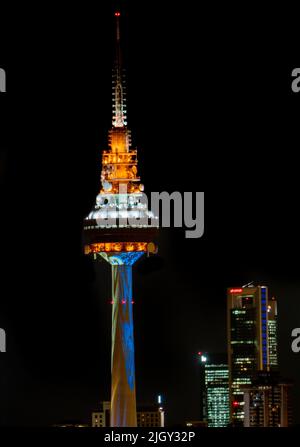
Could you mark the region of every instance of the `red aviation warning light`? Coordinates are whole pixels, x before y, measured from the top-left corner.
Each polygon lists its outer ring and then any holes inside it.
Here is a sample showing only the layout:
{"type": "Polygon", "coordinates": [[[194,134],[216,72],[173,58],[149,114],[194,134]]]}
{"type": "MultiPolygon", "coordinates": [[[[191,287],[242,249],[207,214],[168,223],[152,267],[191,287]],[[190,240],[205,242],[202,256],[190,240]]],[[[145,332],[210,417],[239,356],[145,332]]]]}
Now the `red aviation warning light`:
{"type": "Polygon", "coordinates": [[[120,17],[121,13],[118,11],[116,11],[114,15],[116,16],[114,17],[120,17]]]}

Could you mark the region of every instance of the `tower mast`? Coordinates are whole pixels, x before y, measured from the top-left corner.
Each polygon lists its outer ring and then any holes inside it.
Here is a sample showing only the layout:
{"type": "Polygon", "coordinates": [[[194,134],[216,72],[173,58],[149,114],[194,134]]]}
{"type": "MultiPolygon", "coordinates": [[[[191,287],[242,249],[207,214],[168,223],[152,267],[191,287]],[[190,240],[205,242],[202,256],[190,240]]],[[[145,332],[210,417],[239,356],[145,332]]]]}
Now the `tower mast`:
{"type": "Polygon", "coordinates": [[[116,32],[116,39],[115,58],[113,72],[113,111],[112,127],[126,127],[127,123],[126,118],[126,97],[125,74],[122,68],[122,55],[121,51],[120,28],[120,12],[116,11],[114,15],[115,15],[116,32]]]}
{"type": "Polygon", "coordinates": [[[109,132],[109,143],[110,149],[103,151],[102,160],[101,182],[102,186],[96,200],[96,205],[84,222],[85,253],[94,255],[95,259],[100,256],[106,260],[111,266],[112,274],[112,339],[111,362],[111,427],[133,427],[137,425],[136,410],[135,372],[133,317],[132,265],[146,253],[153,253],[157,250],[155,241],[157,232],[157,224],[153,215],[148,209],[143,196],[143,187],[137,174],[137,150],[130,148],[130,132],[127,127],[125,99],[125,83],[122,63],[120,37],[120,11],[114,13],[116,29],[116,49],[113,73],[113,112],[112,127],[109,132]]]}

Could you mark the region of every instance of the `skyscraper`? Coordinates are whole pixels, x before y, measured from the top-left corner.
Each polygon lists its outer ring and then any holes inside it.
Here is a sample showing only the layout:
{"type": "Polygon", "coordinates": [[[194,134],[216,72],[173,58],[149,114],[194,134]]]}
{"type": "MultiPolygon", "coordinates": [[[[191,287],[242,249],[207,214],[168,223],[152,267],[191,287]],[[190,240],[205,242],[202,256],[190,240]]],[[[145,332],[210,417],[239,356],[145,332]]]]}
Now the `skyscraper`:
{"type": "Polygon", "coordinates": [[[269,301],[268,296],[268,288],[265,286],[251,286],[253,285],[240,288],[229,288],[227,292],[227,323],[228,345],[228,356],[231,422],[236,425],[243,425],[244,415],[244,392],[242,388],[251,386],[259,371],[268,371],[272,368],[277,366],[277,304],[275,298],[269,301]]]}
{"type": "Polygon", "coordinates": [[[120,11],[115,11],[116,43],[112,96],[113,100],[112,119],[112,127],[109,133],[109,143],[110,149],[104,151],[102,157],[101,188],[96,200],[96,204],[93,210],[85,220],[84,229],[85,253],[93,255],[95,259],[102,257],[111,265],[112,275],[112,341],[111,364],[111,401],[110,424],[113,427],[137,426],[136,407],[135,371],[133,321],[132,266],[143,254],[156,252],[157,248],[155,241],[156,235],[156,229],[153,223],[154,216],[148,209],[143,190],[144,188],[137,173],[137,150],[131,148],[131,133],[127,126],[126,101],[126,91],[124,73],[122,62],[120,32],[120,11]]]}
{"type": "Polygon", "coordinates": [[[201,369],[200,373],[201,389],[200,395],[202,410],[200,417],[200,420],[206,421],[208,427],[225,427],[229,425],[230,420],[229,397],[229,375],[226,354],[216,354],[198,353],[200,358],[200,363],[201,369]]]}

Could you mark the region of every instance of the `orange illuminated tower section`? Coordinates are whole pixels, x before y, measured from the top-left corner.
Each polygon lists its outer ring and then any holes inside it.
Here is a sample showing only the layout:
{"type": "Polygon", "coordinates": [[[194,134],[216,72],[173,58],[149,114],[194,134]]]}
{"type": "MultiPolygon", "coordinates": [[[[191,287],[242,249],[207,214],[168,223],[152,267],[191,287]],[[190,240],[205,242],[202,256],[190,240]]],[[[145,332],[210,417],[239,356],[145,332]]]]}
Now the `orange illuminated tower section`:
{"type": "Polygon", "coordinates": [[[137,425],[136,412],[134,339],[133,324],[132,266],[142,255],[156,252],[157,220],[148,209],[143,188],[137,173],[137,151],[131,148],[131,140],[130,131],[127,127],[125,74],[122,65],[120,38],[120,12],[115,12],[116,32],[116,50],[113,74],[113,108],[112,127],[109,133],[109,150],[103,151],[101,178],[101,188],[96,200],[96,205],[84,222],[85,253],[94,255],[95,260],[100,256],[112,265],[112,337],[111,372],[111,426],[118,427],[133,427],[137,425]]]}
{"type": "Polygon", "coordinates": [[[125,74],[122,68],[122,60],[120,40],[120,12],[115,12],[116,28],[116,49],[115,62],[113,72],[113,107],[112,128],[109,133],[109,139],[110,151],[103,151],[102,164],[102,176],[101,180],[103,185],[102,192],[109,192],[118,193],[120,189],[120,182],[122,186],[128,193],[137,193],[143,190],[143,186],[139,183],[140,179],[137,175],[137,150],[130,149],[131,139],[131,133],[127,126],[126,97],[125,74]]]}

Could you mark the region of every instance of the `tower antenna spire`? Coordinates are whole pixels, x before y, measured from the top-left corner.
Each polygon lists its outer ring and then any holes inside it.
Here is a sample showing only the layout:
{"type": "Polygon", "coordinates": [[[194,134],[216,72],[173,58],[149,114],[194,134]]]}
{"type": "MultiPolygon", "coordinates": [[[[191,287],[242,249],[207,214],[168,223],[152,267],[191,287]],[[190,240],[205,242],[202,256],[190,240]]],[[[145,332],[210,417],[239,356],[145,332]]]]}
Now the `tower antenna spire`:
{"type": "Polygon", "coordinates": [[[121,14],[118,10],[114,14],[115,19],[116,33],[116,49],[114,66],[113,71],[113,82],[112,80],[113,90],[112,94],[113,96],[112,100],[113,110],[112,109],[113,114],[112,123],[113,127],[127,127],[126,99],[126,95],[125,76],[124,71],[122,67],[122,58],[120,36],[120,20],[121,14]]]}

